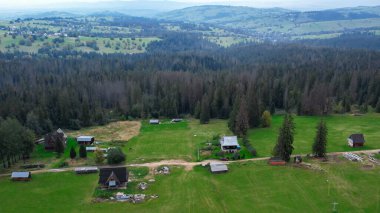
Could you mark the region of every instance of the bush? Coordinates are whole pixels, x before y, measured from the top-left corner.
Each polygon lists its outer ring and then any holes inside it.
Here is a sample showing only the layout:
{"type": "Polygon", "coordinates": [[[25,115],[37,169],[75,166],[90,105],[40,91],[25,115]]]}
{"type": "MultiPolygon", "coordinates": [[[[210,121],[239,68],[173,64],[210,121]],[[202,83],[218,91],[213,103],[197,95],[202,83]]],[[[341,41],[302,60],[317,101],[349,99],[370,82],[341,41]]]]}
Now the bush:
{"type": "Polygon", "coordinates": [[[68,167],[69,166],[68,162],[64,161],[62,162],[58,162],[60,163],[56,166],[59,168],[68,167]]]}
{"type": "Polygon", "coordinates": [[[125,154],[124,154],[120,148],[113,148],[108,151],[107,160],[108,164],[118,164],[124,162],[126,158],[125,154]]]}
{"type": "Polygon", "coordinates": [[[237,160],[241,159],[240,153],[239,152],[235,152],[232,157],[233,160],[237,160]]]}
{"type": "Polygon", "coordinates": [[[75,159],[76,157],[76,152],[74,147],[71,147],[70,152],[70,157],[71,159],[75,159]]]}
{"type": "Polygon", "coordinates": [[[216,156],[223,157],[225,156],[225,152],[221,151],[220,151],[216,153],[216,156]]]}
{"type": "Polygon", "coordinates": [[[95,162],[98,164],[104,163],[103,162],[105,159],[103,155],[103,153],[100,149],[96,149],[95,152],[95,162]]]}

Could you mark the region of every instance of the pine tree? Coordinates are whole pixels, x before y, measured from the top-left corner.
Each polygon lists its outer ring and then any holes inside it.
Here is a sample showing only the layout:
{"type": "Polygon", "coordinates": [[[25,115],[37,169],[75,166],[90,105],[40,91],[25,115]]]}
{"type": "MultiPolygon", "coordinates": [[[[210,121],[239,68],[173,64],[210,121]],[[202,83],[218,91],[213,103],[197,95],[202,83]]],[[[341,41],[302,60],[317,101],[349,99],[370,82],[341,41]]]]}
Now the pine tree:
{"type": "Polygon", "coordinates": [[[255,92],[254,91],[250,91],[248,95],[248,107],[249,123],[250,127],[258,127],[260,124],[260,111],[261,113],[259,101],[255,92]]]}
{"type": "Polygon", "coordinates": [[[262,117],[262,126],[265,128],[270,127],[272,122],[271,113],[267,110],[263,112],[262,117]]]}
{"type": "Polygon", "coordinates": [[[326,153],[326,149],[327,141],[328,130],[326,124],[323,120],[321,120],[317,127],[317,132],[315,140],[312,148],[313,152],[313,154],[317,157],[325,157],[326,153]]]}
{"type": "Polygon", "coordinates": [[[203,96],[201,105],[200,118],[200,122],[201,124],[205,124],[209,123],[210,117],[210,109],[209,100],[206,94],[205,96],[203,96]]]}
{"type": "Polygon", "coordinates": [[[194,117],[197,119],[201,118],[200,117],[201,105],[199,101],[198,100],[194,109],[194,117]]]}
{"type": "Polygon", "coordinates": [[[277,143],[273,151],[274,156],[279,157],[284,160],[288,162],[289,162],[290,158],[291,155],[294,148],[293,146],[294,136],[295,127],[293,121],[292,115],[286,114],[282,126],[280,130],[277,143]]]}
{"type": "Polygon", "coordinates": [[[242,98],[240,103],[239,105],[239,109],[235,119],[235,123],[234,132],[236,134],[240,137],[242,137],[246,135],[249,128],[248,112],[247,108],[247,104],[245,98],[242,98]]]}
{"type": "Polygon", "coordinates": [[[74,147],[71,147],[70,152],[70,157],[71,159],[75,159],[76,157],[76,152],[74,147]]]}
{"type": "Polygon", "coordinates": [[[230,113],[228,124],[229,129],[233,132],[235,132],[236,128],[236,119],[240,106],[240,100],[239,98],[235,98],[235,102],[234,102],[232,111],[230,113]]]}
{"type": "Polygon", "coordinates": [[[84,145],[80,145],[79,152],[79,156],[82,158],[86,158],[87,157],[87,153],[86,148],[84,145]]]}

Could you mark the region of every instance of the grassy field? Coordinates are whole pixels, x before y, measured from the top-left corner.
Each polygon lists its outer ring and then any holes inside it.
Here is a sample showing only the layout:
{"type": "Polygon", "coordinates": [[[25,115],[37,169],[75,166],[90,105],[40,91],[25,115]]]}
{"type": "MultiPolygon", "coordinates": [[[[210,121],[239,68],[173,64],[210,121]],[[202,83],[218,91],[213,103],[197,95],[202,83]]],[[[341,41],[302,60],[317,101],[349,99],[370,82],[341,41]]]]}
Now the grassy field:
{"type": "Polygon", "coordinates": [[[200,143],[205,142],[212,139],[213,136],[217,134],[231,134],[228,129],[224,120],[213,120],[207,125],[200,125],[198,120],[190,120],[180,123],[171,123],[167,121],[159,125],[149,125],[147,121],[143,121],[140,135],[130,140],[124,148],[125,153],[127,154],[127,161],[132,162],[150,161],[166,159],[184,159],[190,161],[195,161],[196,159],[197,149],[200,143]]]}
{"type": "MultiPolygon", "coordinates": [[[[322,118],[326,121],[328,129],[328,143],[327,152],[335,152],[350,151],[364,149],[373,149],[380,148],[380,136],[379,132],[380,124],[380,114],[367,114],[363,116],[337,115],[329,116],[322,118]],[[347,137],[354,133],[363,133],[365,136],[366,142],[364,147],[360,148],[350,148],[347,144],[347,137]]],[[[293,153],[300,153],[304,154],[311,153],[311,147],[315,137],[316,127],[317,123],[320,121],[320,117],[312,116],[296,116],[294,120],[296,127],[296,131],[294,145],[295,149],[293,153]]],[[[282,116],[274,116],[273,119],[271,128],[267,128],[251,129],[249,132],[249,138],[252,144],[257,150],[259,156],[269,156],[277,140],[278,132],[283,120],[282,116]]]]}
{"type": "Polygon", "coordinates": [[[321,166],[326,172],[320,172],[288,166],[284,167],[270,167],[264,161],[235,164],[230,164],[230,173],[212,176],[206,168],[195,167],[193,171],[185,171],[180,168],[173,168],[172,174],[165,176],[156,176],[156,181],[147,189],[146,194],[158,194],[160,198],[140,204],[120,203],[92,203],[91,200],[97,184],[97,175],[76,176],[72,173],[49,173],[34,175],[32,181],[26,183],[11,182],[6,178],[0,178],[0,195],[2,202],[0,206],[0,212],[106,212],[120,212],[124,211],[133,212],[233,212],[332,212],[332,202],[338,202],[337,208],[338,212],[380,212],[380,183],[378,179],[380,172],[380,167],[370,170],[361,169],[360,164],[341,160],[340,162],[322,164],[321,166]]]}

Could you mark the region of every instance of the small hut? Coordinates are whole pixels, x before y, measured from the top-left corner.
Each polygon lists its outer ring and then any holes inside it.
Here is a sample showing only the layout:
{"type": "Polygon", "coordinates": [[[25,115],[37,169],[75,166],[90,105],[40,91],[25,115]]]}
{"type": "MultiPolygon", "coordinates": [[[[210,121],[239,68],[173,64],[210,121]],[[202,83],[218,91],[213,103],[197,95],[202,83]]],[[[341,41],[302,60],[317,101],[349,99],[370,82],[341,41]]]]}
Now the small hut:
{"type": "Polygon", "coordinates": [[[226,164],[220,163],[210,163],[210,169],[211,173],[217,174],[221,173],[225,173],[228,172],[228,168],[226,164]]]}
{"type": "Polygon", "coordinates": [[[11,176],[11,180],[14,181],[30,181],[31,179],[31,172],[12,172],[11,176]]]}
{"type": "Polygon", "coordinates": [[[352,147],[361,147],[363,146],[365,142],[364,135],[362,134],[353,134],[349,136],[347,140],[349,146],[352,147]]]}
{"type": "Polygon", "coordinates": [[[279,157],[271,157],[268,161],[269,164],[273,166],[284,165],[287,163],[282,159],[279,157]]]}

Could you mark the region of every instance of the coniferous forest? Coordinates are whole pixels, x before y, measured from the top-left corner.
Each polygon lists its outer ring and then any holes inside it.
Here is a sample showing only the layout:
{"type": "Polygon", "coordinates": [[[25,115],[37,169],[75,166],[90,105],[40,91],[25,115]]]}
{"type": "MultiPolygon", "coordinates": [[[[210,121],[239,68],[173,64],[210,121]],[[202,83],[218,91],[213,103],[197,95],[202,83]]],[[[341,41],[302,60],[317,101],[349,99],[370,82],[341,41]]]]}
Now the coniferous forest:
{"type": "Polygon", "coordinates": [[[189,42],[181,42],[179,36],[179,41],[174,40],[168,45],[163,42],[154,42],[148,47],[149,51],[143,54],[127,55],[118,54],[102,55],[94,53],[56,52],[35,55],[19,53],[5,54],[0,55],[0,118],[16,118],[23,125],[31,129],[39,136],[57,127],[74,129],[97,124],[104,124],[112,120],[136,118],[193,116],[197,118],[201,117],[228,119],[235,106],[240,104],[244,98],[251,128],[259,125],[262,113],[268,109],[272,114],[276,111],[294,112],[303,115],[317,115],[350,112],[354,110],[366,111],[370,108],[380,110],[380,52],[366,50],[350,50],[303,46],[294,44],[244,44],[226,48],[218,48],[201,41],[193,40],[193,46],[189,48],[189,42]],[[181,48],[181,43],[187,47],[181,48]]]}

